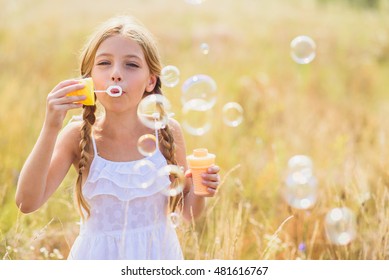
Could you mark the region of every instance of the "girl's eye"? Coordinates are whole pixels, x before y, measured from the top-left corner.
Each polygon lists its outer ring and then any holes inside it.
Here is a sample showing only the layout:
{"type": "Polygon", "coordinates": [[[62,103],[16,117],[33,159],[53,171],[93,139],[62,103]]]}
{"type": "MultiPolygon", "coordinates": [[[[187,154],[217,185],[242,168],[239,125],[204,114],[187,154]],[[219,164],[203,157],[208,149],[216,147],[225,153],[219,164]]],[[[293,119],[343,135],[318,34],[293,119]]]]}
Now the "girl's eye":
{"type": "Polygon", "coordinates": [[[97,65],[107,65],[111,64],[107,61],[100,61],[102,62],[98,62],[97,65]]]}
{"type": "Polygon", "coordinates": [[[138,68],[139,66],[137,64],[133,63],[126,63],[127,66],[132,67],[138,68]]]}

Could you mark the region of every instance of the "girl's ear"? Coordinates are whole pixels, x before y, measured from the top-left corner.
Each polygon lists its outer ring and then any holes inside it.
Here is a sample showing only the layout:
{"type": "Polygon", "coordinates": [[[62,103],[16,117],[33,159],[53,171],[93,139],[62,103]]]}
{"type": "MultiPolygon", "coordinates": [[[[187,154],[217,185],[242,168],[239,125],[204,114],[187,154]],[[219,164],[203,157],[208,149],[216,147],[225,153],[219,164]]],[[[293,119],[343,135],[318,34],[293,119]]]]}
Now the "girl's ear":
{"type": "Polygon", "coordinates": [[[156,75],[150,75],[148,83],[146,87],[146,92],[152,92],[154,90],[157,80],[157,79],[156,75]]]}

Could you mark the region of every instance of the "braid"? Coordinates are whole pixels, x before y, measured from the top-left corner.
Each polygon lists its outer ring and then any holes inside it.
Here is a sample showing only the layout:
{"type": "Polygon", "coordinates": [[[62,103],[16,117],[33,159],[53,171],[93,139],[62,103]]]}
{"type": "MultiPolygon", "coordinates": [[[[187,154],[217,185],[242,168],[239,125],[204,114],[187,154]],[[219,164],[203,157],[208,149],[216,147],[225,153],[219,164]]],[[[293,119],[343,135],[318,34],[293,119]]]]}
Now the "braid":
{"type": "MultiPolygon", "coordinates": [[[[175,158],[175,154],[176,148],[173,135],[168,125],[167,124],[164,128],[160,129],[159,134],[162,137],[159,137],[159,141],[161,149],[161,151],[163,155],[166,159],[168,164],[175,165],[177,165],[177,162],[175,158]]],[[[178,203],[183,197],[183,193],[181,191],[181,193],[175,196],[170,196],[169,199],[169,205],[171,212],[174,212],[178,203]]],[[[180,182],[179,181],[177,177],[178,176],[173,176],[172,181],[173,179],[172,184],[173,188],[176,188],[180,182]]]]}
{"type": "MultiPolygon", "coordinates": [[[[176,147],[174,142],[174,138],[169,126],[167,124],[165,127],[160,129],[158,133],[162,137],[159,137],[159,143],[161,148],[161,151],[166,160],[168,164],[173,165],[177,165],[177,162],[175,156],[176,147]]],[[[178,203],[183,197],[183,192],[173,197],[171,195],[169,198],[169,205],[171,212],[174,212],[178,203]]],[[[157,94],[162,94],[161,87],[161,82],[159,76],[157,79],[156,85],[152,93],[157,94]]],[[[163,103],[157,103],[157,109],[158,109],[162,120],[166,116],[166,112],[163,107],[163,103]]],[[[175,189],[179,183],[179,179],[173,175],[172,184],[175,189]]],[[[144,94],[149,94],[148,92],[144,94]]]]}
{"type": "Polygon", "coordinates": [[[81,138],[79,146],[81,153],[78,169],[78,176],[76,184],[76,201],[80,214],[83,219],[85,218],[82,209],[84,209],[87,213],[87,217],[91,216],[90,215],[90,207],[82,193],[82,176],[84,172],[86,165],[90,162],[91,152],[91,138],[92,126],[95,122],[95,117],[96,105],[92,106],[84,106],[83,115],[83,123],[81,129],[81,138]]]}

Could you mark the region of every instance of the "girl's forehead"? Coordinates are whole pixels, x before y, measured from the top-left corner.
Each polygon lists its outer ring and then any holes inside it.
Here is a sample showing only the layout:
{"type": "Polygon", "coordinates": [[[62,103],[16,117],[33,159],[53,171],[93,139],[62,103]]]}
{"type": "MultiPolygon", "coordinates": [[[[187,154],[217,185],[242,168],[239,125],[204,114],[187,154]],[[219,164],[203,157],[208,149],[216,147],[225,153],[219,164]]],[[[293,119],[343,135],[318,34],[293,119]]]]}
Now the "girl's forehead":
{"type": "Polygon", "coordinates": [[[130,56],[139,57],[140,59],[144,59],[144,54],[142,48],[139,43],[132,39],[126,37],[122,35],[116,35],[107,38],[102,42],[98,48],[96,53],[96,57],[104,55],[107,56],[130,56]]]}

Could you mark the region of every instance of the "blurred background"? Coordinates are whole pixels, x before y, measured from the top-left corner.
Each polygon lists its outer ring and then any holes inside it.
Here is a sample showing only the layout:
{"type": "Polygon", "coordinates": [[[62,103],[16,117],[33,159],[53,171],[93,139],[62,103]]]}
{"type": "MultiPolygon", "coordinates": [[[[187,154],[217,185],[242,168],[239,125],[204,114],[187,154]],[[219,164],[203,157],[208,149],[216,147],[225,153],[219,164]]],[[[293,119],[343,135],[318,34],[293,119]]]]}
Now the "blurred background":
{"type": "MultiPolygon", "coordinates": [[[[71,171],[53,197],[39,211],[26,215],[19,213],[14,201],[15,190],[19,173],[39,134],[45,114],[46,96],[59,81],[79,76],[79,52],[86,40],[97,25],[114,15],[129,14],[139,19],[157,38],[164,66],[175,66],[165,68],[164,94],[171,103],[171,110],[184,128],[188,155],[194,148],[205,147],[216,156],[223,182],[216,197],[208,199],[205,214],[195,223],[187,224],[179,220],[174,223],[187,259],[389,259],[389,121],[389,0],[145,0],[78,1],[72,0],[0,1],[0,259],[65,259],[77,234],[79,217],[72,200],[76,172],[71,171]],[[207,106],[186,105],[199,93],[207,106]]],[[[75,111],[68,115],[64,124],[80,112],[75,111]]]]}

